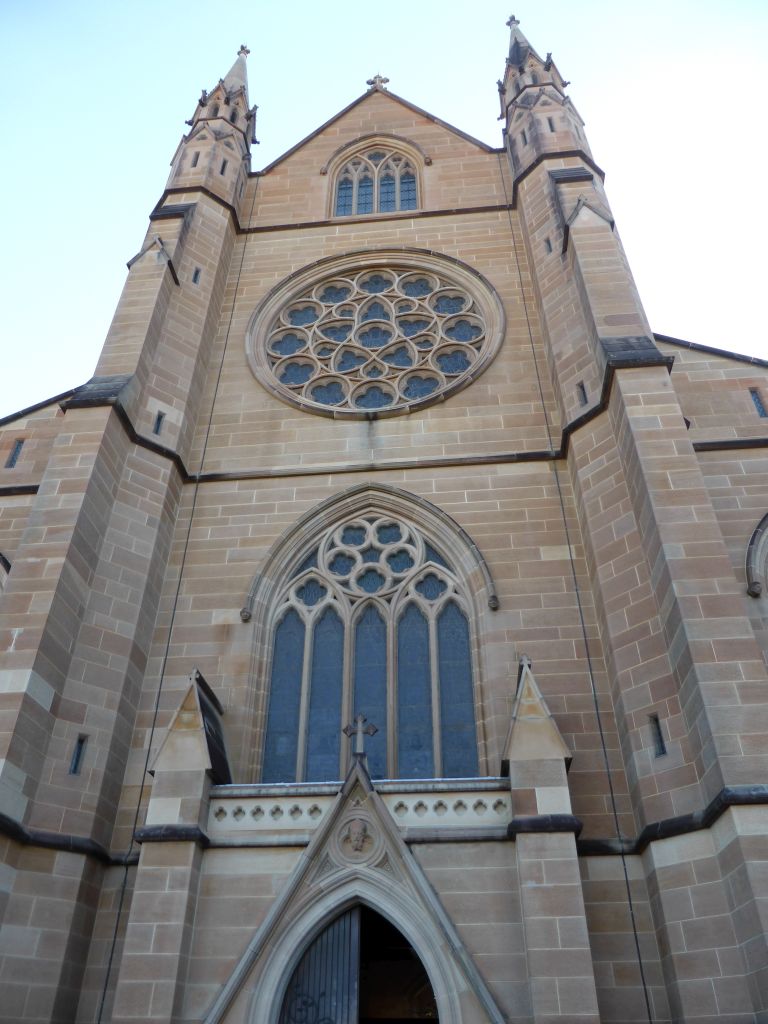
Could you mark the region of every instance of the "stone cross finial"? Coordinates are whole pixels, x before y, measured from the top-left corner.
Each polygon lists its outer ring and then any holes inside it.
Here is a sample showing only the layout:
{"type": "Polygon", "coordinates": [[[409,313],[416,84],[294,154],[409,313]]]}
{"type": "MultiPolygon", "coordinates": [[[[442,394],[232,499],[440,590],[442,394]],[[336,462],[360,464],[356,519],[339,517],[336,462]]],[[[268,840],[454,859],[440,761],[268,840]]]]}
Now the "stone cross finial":
{"type": "Polygon", "coordinates": [[[507,27],[513,28],[521,23],[512,13],[506,23],[507,27]]]}
{"type": "Polygon", "coordinates": [[[358,713],[352,724],[347,725],[343,730],[344,734],[349,737],[355,736],[353,753],[356,755],[365,755],[365,735],[372,736],[379,731],[377,727],[371,723],[366,724],[368,720],[362,713],[358,713]]]}
{"type": "Polygon", "coordinates": [[[238,51],[237,56],[243,55],[247,57],[251,52],[244,43],[243,43],[238,51]]]}
{"type": "Polygon", "coordinates": [[[383,89],[390,80],[378,73],[371,78],[373,79],[367,80],[366,84],[372,88],[383,89]]]}

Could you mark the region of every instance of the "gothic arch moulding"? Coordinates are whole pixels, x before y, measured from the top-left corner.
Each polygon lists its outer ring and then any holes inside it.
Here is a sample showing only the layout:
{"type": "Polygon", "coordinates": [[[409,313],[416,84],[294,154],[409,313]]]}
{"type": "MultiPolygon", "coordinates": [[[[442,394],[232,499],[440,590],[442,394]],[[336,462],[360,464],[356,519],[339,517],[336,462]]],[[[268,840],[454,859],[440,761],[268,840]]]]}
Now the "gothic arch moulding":
{"type": "Polygon", "coordinates": [[[423,184],[422,167],[432,162],[420,146],[393,133],[371,133],[339,147],[321,170],[321,174],[328,175],[328,216],[333,217],[358,215],[383,214],[420,209],[423,205],[423,184]]]}
{"type": "Polygon", "coordinates": [[[463,777],[487,773],[482,692],[481,637],[488,628],[486,618],[499,605],[490,571],[473,540],[446,513],[425,500],[389,485],[359,485],[309,511],[273,546],[251,588],[241,618],[254,624],[249,702],[252,727],[246,741],[250,776],[264,782],[321,781],[339,779],[347,756],[340,735],[341,721],[331,721],[331,706],[343,716],[374,712],[379,734],[372,743],[371,758],[374,777],[463,777]],[[324,679],[329,691],[323,697],[314,679],[324,679]],[[279,706],[270,695],[280,693],[279,706]]]}
{"type": "Polygon", "coordinates": [[[470,384],[490,363],[501,346],[505,323],[502,303],[490,283],[474,269],[452,257],[420,249],[367,249],[321,260],[293,274],[272,289],[253,313],[246,334],[246,353],[252,371],[260,384],[282,401],[311,413],[338,418],[368,419],[408,413],[443,400],[470,384]]]}

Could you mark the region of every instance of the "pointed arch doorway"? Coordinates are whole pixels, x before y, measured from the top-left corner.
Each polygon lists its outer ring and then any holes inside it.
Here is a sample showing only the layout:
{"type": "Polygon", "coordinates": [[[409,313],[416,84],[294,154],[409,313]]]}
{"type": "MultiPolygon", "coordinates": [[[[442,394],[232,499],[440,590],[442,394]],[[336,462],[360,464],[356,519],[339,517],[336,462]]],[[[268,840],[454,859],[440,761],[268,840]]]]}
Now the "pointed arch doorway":
{"type": "Polygon", "coordinates": [[[427,974],[416,952],[399,930],[383,917],[368,907],[357,905],[340,915],[317,936],[307,949],[290,979],[282,1005],[279,1024],[411,1024],[416,1021],[439,1021],[435,997],[427,974]]]}

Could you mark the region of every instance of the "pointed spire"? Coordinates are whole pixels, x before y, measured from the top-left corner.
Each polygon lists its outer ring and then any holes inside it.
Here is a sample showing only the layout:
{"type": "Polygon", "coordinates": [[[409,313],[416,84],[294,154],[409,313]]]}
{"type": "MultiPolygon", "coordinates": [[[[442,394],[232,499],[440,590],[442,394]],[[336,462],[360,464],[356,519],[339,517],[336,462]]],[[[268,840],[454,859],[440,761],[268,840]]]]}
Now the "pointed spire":
{"type": "Polygon", "coordinates": [[[522,65],[532,49],[527,39],[519,27],[520,23],[513,13],[506,23],[511,30],[508,62],[513,66],[518,67],[522,65]]]}
{"type": "Polygon", "coordinates": [[[223,80],[223,83],[228,93],[232,93],[237,91],[242,88],[245,92],[246,102],[248,97],[247,66],[246,59],[250,51],[244,43],[238,51],[236,60],[223,80]]]}

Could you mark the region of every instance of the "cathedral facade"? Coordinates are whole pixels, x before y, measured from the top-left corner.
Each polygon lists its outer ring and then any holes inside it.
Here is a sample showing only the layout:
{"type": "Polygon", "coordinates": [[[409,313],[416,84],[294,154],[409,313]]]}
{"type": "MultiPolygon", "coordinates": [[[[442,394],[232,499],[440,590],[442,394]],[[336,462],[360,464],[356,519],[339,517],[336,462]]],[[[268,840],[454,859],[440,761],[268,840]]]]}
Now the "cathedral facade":
{"type": "Polygon", "coordinates": [[[552,56],[540,57],[511,18],[509,54],[498,89],[504,131],[495,149],[394,94],[378,74],[363,95],[269,166],[250,169],[256,115],[248,96],[245,47],[226,76],[200,98],[136,257],[92,380],[0,422],[0,670],[3,746],[0,762],[0,1020],[41,1024],[378,1024],[438,1019],[443,1023],[768,1021],[768,511],[768,362],[653,334],[643,310],[580,118],[552,56]]]}

